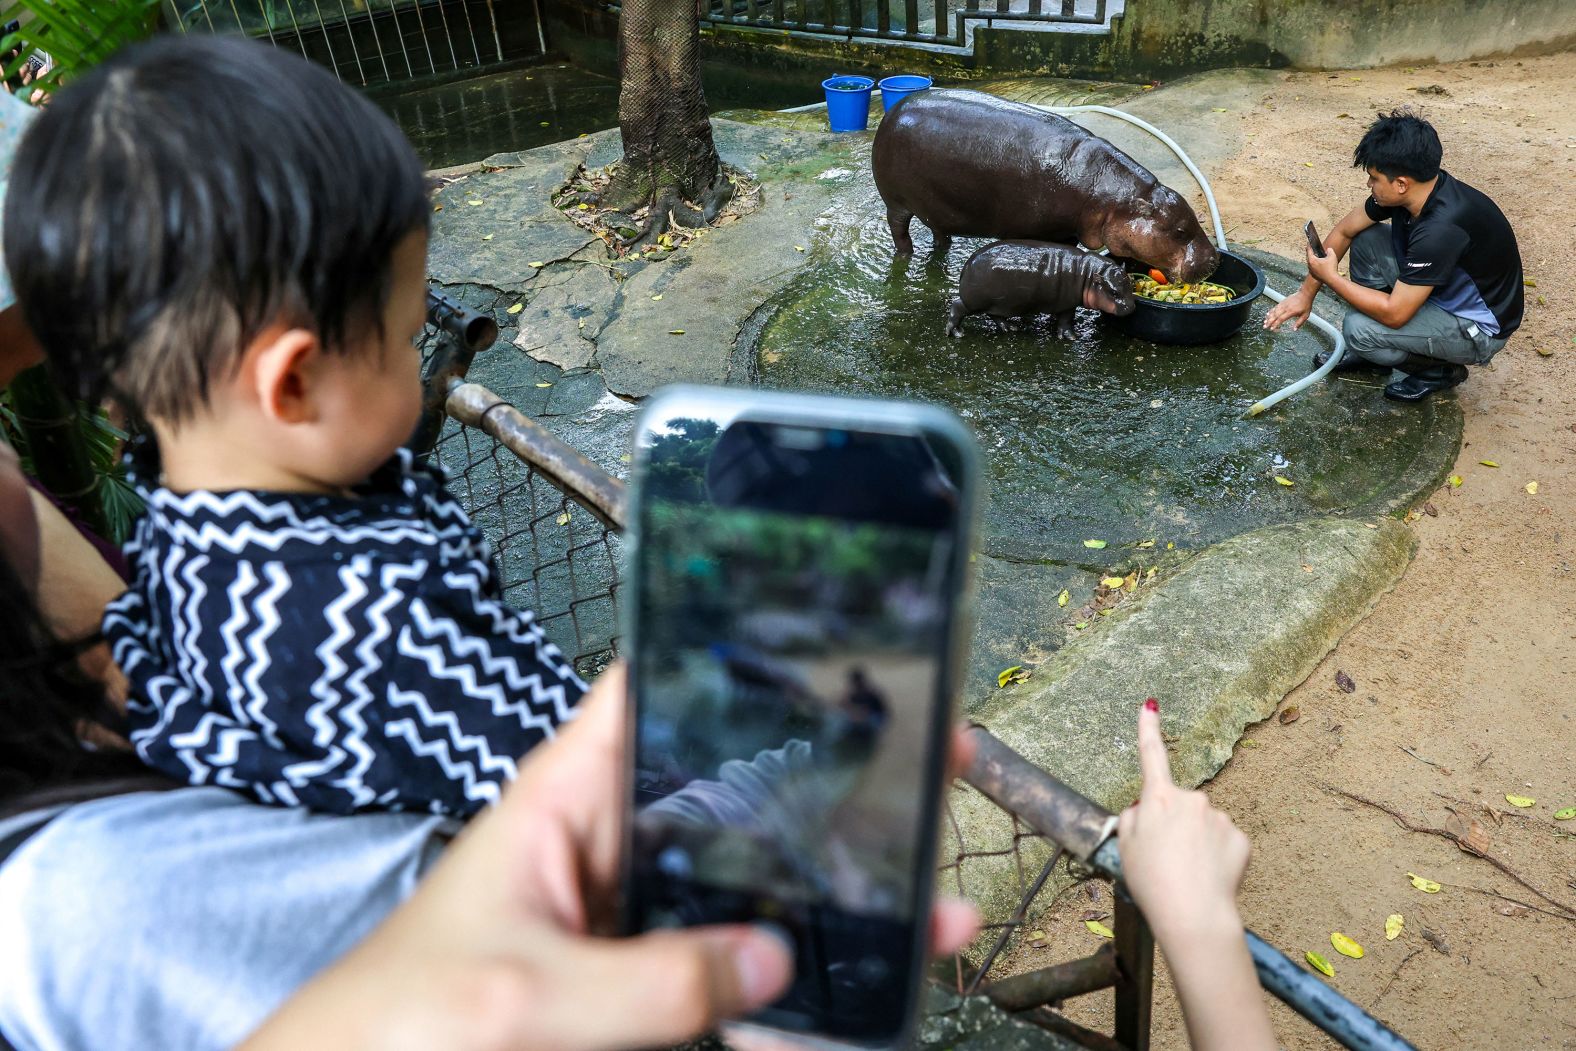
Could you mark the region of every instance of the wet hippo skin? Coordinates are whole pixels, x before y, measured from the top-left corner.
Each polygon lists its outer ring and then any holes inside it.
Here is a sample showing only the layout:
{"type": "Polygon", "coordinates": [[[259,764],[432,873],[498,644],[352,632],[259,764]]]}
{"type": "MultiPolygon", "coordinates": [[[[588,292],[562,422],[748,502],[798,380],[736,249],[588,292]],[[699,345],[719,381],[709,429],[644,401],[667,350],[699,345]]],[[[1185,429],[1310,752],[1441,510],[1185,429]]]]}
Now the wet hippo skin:
{"type": "Polygon", "coordinates": [[[962,320],[965,316],[982,312],[999,319],[1015,319],[1038,313],[1051,313],[1057,315],[1057,337],[1071,339],[1076,308],[1082,306],[1119,316],[1130,314],[1137,308],[1131,279],[1123,266],[1116,261],[1069,246],[1019,240],[994,242],[973,253],[961,273],[959,296],[952,301],[948,317],[947,333],[958,338],[963,335],[962,320]]]}
{"type": "Polygon", "coordinates": [[[1212,274],[1219,256],[1188,203],[1116,147],[1063,118],[980,92],[933,88],[910,95],[885,114],[874,140],[872,165],[897,252],[904,256],[914,250],[908,227],[915,216],[933,231],[936,253],[945,254],[954,235],[1076,243],[1158,267],[1173,281],[1194,282],[1212,274]]]}

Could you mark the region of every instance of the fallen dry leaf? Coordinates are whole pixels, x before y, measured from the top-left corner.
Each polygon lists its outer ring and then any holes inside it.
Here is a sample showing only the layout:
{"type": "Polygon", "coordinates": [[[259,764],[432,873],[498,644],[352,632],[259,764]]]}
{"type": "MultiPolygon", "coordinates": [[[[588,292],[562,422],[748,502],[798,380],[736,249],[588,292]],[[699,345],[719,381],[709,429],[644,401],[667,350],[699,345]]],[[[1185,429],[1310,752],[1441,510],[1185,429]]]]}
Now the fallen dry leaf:
{"type": "Polygon", "coordinates": [[[1330,941],[1337,952],[1354,959],[1363,959],[1365,952],[1361,945],[1345,934],[1338,932],[1333,932],[1330,937],[1330,941]]]}
{"type": "Polygon", "coordinates": [[[1300,708],[1296,705],[1291,705],[1284,708],[1279,714],[1279,722],[1283,725],[1289,724],[1297,721],[1300,717],[1300,708]]]}
{"type": "Polygon", "coordinates": [[[1430,517],[1438,517],[1438,512],[1434,505],[1430,502],[1425,502],[1422,509],[1424,513],[1430,517]]]}
{"type": "Polygon", "coordinates": [[[1516,807],[1521,808],[1525,808],[1533,806],[1536,802],[1535,798],[1525,796],[1506,794],[1504,797],[1507,802],[1516,807]]]}
{"type": "Polygon", "coordinates": [[[1109,913],[1106,911],[1091,909],[1083,912],[1080,917],[1083,922],[1096,921],[1103,921],[1109,917],[1109,913]]]}
{"type": "Polygon", "coordinates": [[[1510,904],[1502,907],[1497,910],[1500,915],[1510,917],[1520,917],[1530,914],[1530,909],[1525,906],[1514,904],[1510,904]]]}
{"type": "Polygon", "coordinates": [[[1318,971],[1328,977],[1335,977],[1335,971],[1332,965],[1321,955],[1311,951],[1305,953],[1305,960],[1318,971]]]}
{"type": "Polygon", "coordinates": [[[1387,940],[1394,940],[1402,933],[1404,926],[1404,921],[1401,914],[1392,914],[1385,920],[1385,932],[1387,940]]]}
{"type": "Polygon", "coordinates": [[[569,524],[571,517],[569,512],[566,511],[558,515],[555,521],[560,526],[569,524]]]}
{"type": "Polygon", "coordinates": [[[1108,939],[1114,939],[1114,931],[1101,922],[1094,920],[1085,921],[1086,928],[1095,934],[1108,939]]]}
{"type": "Polygon", "coordinates": [[[1293,481],[1282,476],[1277,475],[1273,477],[1277,484],[1287,487],[1291,487],[1295,484],[1293,481]]]}
{"type": "Polygon", "coordinates": [[[1539,488],[1539,483],[1536,481],[1531,481],[1525,485],[1525,491],[1530,495],[1536,495],[1539,488]]]}
{"type": "Polygon", "coordinates": [[[1459,488],[1463,483],[1463,478],[1459,475],[1451,475],[1447,481],[1448,485],[1452,488],[1459,488]]]}
{"type": "Polygon", "coordinates": [[[1441,885],[1434,881],[1417,875],[1411,872],[1406,872],[1407,876],[1415,888],[1425,893],[1434,894],[1439,893],[1441,885]]]}
{"type": "Polygon", "coordinates": [[[1495,468],[1499,468],[1500,464],[1496,461],[1484,459],[1479,461],[1480,464],[1486,467],[1495,468]]]}
{"type": "Polygon", "coordinates": [[[1576,818],[1576,807],[1567,807],[1556,811],[1553,816],[1555,820],[1562,821],[1576,818]]]}
{"type": "Polygon", "coordinates": [[[1058,595],[1058,606],[1064,608],[1069,604],[1070,598],[1070,592],[1065,589],[1058,595]]]}
{"type": "Polygon", "coordinates": [[[1103,549],[1107,546],[1107,542],[1102,539],[1087,539],[1083,541],[1083,545],[1087,548],[1099,550],[1103,549]]]}
{"type": "Polygon", "coordinates": [[[1423,927],[1422,932],[1422,937],[1426,941],[1437,951],[1445,955],[1450,955],[1450,949],[1443,937],[1429,929],[1423,927]]]}
{"type": "Polygon", "coordinates": [[[1339,689],[1343,692],[1349,694],[1353,693],[1356,689],[1356,685],[1353,679],[1343,670],[1337,670],[1334,680],[1339,689]]]}

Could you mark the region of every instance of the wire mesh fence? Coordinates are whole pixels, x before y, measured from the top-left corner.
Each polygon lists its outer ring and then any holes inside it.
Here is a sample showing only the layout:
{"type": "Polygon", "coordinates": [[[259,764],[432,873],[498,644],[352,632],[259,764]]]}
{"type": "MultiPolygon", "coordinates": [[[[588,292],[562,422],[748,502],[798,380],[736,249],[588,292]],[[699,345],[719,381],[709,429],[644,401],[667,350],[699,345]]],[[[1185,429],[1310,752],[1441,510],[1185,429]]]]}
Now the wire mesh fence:
{"type": "MultiPolygon", "coordinates": [[[[483,430],[446,419],[431,455],[449,474],[449,486],[494,548],[505,599],[511,606],[532,611],[552,642],[571,658],[582,677],[592,678],[615,657],[619,636],[617,599],[621,542],[616,532],[601,522],[577,494],[561,491],[539,469],[483,430]]],[[[467,306],[492,314],[502,325],[508,321],[507,306],[519,298],[514,294],[467,287],[457,293],[467,306]]],[[[419,340],[426,365],[434,353],[441,332],[430,325],[419,340]]]]}

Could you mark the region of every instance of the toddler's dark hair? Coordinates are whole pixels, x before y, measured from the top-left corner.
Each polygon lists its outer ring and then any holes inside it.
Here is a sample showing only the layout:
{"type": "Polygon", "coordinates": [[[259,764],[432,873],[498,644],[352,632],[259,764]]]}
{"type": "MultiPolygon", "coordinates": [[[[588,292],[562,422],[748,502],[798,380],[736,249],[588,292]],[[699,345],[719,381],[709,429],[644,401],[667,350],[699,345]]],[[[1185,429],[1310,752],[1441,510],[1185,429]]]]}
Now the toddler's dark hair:
{"type": "Polygon", "coordinates": [[[312,328],[330,351],[342,352],[366,325],[377,330],[388,299],[392,252],[404,237],[431,224],[423,167],[393,121],[325,69],[273,46],[233,37],[162,37],[128,49],[70,84],[33,122],[19,148],[4,211],[4,257],[24,315],[45,348],[55,373],[86,400],[111,395],[141,415],[181,421],[206,404],[212,382],[233,370],[246,343],[277,320],[312,328]]]}
{"type": "Polygon", "coordinates": [[[1442,144],[1433,126],[1416,113],[1403,108],[1379,116],[1369,127],[1354,150],[1354,167],[1377,171],[1390,180],[1404,175],[1416,182],[1427,182],[1439,175],[1442,159],[1442,144]]]}

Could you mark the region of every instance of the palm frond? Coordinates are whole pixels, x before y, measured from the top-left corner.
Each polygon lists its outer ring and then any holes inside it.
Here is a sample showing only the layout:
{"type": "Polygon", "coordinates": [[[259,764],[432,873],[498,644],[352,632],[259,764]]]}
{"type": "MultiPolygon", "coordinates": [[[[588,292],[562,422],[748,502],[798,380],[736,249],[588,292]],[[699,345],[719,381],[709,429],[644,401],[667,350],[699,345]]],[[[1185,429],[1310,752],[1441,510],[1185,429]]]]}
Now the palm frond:
{"type": "Polygon", "coordinates": [[[31,86],[51,92],[61,83],[88,70],[127,45],[151,34],[157,25],[161,0],[9,0],[0,4],[0,22],[19,21],[20,28],[0,41],[0,51],[21,50],[21,54],[2,70],[7,80],[19,73],[33,51],[46,52],[54,62],[53,68],[34,80],[31,86]]]}

